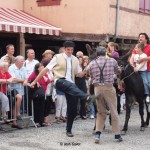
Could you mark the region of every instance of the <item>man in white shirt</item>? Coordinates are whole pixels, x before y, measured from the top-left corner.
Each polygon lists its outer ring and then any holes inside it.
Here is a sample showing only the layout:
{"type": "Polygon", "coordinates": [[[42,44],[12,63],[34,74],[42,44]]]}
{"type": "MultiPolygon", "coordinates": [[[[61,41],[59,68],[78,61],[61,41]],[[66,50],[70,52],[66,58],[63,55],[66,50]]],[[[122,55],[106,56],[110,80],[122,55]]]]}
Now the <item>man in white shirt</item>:
{"type": "Polygon", "coordinates": [[[67,121],[66,134],[68,137],[72,137],[74,136],[71,131],[74,119],[76,117],[77,109],[77,101],[78,103],[77,97],[81,98],[79,99],[85,99],[86,97],[88,101],[94,100],[98,97],[92,96],[90,96],[82,91],[76,86],[74,82],[75,76],[82,77],[85,75],[85,72],[82,72],[80,68],[78,59],[74,56],[72,55],[74,50],[74,46],[75,46],[74,42],[70,41],[67,41],[63,43],[64,49],[64,53],[59,54],[55,55],[49,64],[48,64],[31,84],[31,87],[35,87],[34,86],[37,82],[44,74],[50,70],[53,71],[54,75],[55,83],[56,90],[57,89],[65,93],[67,102],[67,121]]]}
{"type": "Polygon", "coordinates": [[[13,64],[15,59],[14,55],[13,57],[15,51],[14,46],[13,44],[8,44],[6,47],[7,54],[2,57],[1,60],[4,61],[5,57],[8,56],[11,58],[12,62],[11,63],[13,64]]]}
{"type": "Polygon", "coordinates": [[[30,75],[34,70],[35,65],[40,62],[37,60],[35,60],[35,53],[33,49],[28,49],[27,52],[27,59],[25,61],[24,66],[26,69],[27,73],[27,77],[31,76],[30,75]]]}
{"type": "Polygon", "coordinates": [[[23,65],[24,63],[24,57],[22,56],[17,56],[15,59],[15,64],[14,64],[10,66],[8,72],[9,70],[9,72],[13,78],[13,81],[17,83],[12,83],[11,85],[11,89],[15,90],[17,92],[15,92],[16,94],[15,95],[17,99],[16,104],[16,111],[17,119],[20,120],[22,119],[20,113],[20,111],[22,100],[24,93],[24,88],[23,84],[25,80],[26,82],[27,78],[27,75],[26,70],[23,65]]]}

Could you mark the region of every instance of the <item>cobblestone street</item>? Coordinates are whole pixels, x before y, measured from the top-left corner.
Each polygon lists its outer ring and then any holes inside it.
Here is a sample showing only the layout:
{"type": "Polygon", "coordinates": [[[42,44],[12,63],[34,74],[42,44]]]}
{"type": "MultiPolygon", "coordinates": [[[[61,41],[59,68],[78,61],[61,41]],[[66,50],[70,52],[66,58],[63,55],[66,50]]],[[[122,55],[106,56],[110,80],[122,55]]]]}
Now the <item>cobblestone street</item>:
{"type": "MultiPolygon", "coordinates": [[[[45,127],[36,129],[36,128],[31,127],[27,129],[11,131],[12,132],[0,132],[0,150],[60,150],[95,150],[102,149],[109,150],[141,150],[141,149],[145,150],[149,150],[150,148],[150,127],[146,128],[144,132],[140,131],[140,119],[137,106],[133,109],[132,108],[132,113],[131,118],[129,124],[129,130],[127,134],[128,135],[123,136],[124,140],[124,141],[120,143],[116,143],[114,140],[114,136],[111,132],[111,128],[107,121],[106,128],[102,134],[100,144],[95,144],[94,141],[94,134],[93,136],[92,131],[94,124],[94,120],[89,119],[85,120],[78,119],[74,124],[73,131],[73,132],[75,136],[71,138],[66,137],[65,130],[65,123],[57,124],[53,124],[52,127],[45,127]]],[[[123,125],[125,112],[122,112],[124,113],[120,115],[121,121],[121,128],[123,125]]]]}

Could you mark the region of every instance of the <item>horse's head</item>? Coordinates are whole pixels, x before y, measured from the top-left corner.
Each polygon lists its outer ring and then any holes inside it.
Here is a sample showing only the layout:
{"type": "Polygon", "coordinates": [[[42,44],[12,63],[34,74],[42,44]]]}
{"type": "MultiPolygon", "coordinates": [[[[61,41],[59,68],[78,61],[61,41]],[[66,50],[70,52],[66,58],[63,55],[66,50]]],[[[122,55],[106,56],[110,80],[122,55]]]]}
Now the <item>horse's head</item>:
{"type": "Polygon", "coordinates": [[[121,68],[121,72],[120,77],[122,79],[127,76],[131,74],[133,71],[134,73],[134,70],[132,66],[130,64],[128,60],[128,57],[123,57],[125,56],[118,58],[117,62],[118,62],[119,67],[121,68]]]}
{"type": "Polygon", "coordinates": [[[127,59],[125,59],[122,57],[121,57],[117,59],[118,64],[122,71],[123,70],[125,70],[123,69],[127,66],[128,62],[127,59]]]}
{"type": "Polygon", "coordinates": [[[106,48],[102,46],[99,46],[95,48],[90,48],[92,47],[88,44],[86,44],[86,48],[89,56],[89,62],[95,59],[99,56],[105,56],[106,54],[106,48]]]}
{"type": "Polygon", "coordinates": [[[97,57],[96,50],[96,48],[90,48],[92,47],[88,44],[86,44],[86,48],[88,53],[89,58],[89,62],[93,60],[97,57]]]}

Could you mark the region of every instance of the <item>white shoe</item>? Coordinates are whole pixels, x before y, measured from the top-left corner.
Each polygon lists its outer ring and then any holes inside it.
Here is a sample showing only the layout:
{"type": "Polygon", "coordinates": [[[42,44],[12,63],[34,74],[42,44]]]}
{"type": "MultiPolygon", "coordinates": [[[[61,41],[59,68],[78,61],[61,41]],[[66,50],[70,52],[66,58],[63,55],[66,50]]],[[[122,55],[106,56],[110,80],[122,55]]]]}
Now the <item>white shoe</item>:
{"type": "Polygon", "coordinates": [[[121,107],[120,111],[124,111],[123,107],[122,109],[121,107]]]}
{"type": "Polygon", "coordinates": [[[146,98],[146,102],[149,103],[150,101],[150,97],[148,95],[146,98]]]}
{"type": "Polygon", "coordinates": [[[95,118],[93,114],[92,116],[91,114],[90,119],[94,119],[95,118]]]}

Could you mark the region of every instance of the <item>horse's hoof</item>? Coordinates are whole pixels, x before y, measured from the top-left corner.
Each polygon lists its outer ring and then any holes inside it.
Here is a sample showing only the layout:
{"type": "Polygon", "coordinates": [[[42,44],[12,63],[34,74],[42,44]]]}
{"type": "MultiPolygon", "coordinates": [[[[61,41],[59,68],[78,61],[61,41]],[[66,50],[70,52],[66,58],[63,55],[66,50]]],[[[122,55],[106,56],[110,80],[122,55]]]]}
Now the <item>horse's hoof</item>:
{"type": "Polygon", "coordinates": [[[122,130],[121,133],[121,135],[126,135],[126,133],[127,131],[122,130]]]}
{"type": "Polygon", "coordinates": [[[140,131],[145,131],[145,127],[141,127],[140,131]]]}
{"type": "Polygon", "coordinates": [[[145,126],[143,127],[147,128],[149,125],[149,123],[145,122],[145,126]]]}

